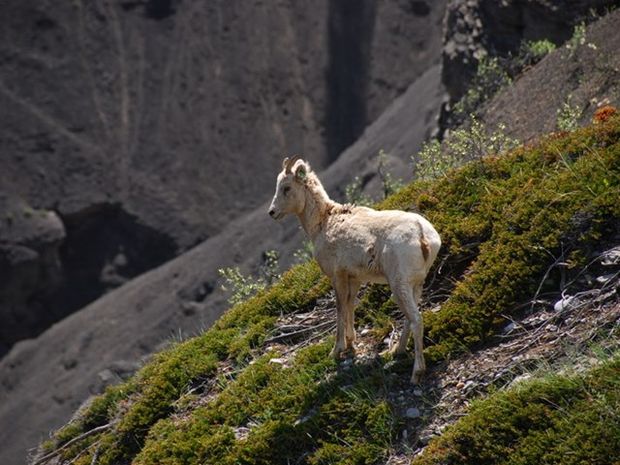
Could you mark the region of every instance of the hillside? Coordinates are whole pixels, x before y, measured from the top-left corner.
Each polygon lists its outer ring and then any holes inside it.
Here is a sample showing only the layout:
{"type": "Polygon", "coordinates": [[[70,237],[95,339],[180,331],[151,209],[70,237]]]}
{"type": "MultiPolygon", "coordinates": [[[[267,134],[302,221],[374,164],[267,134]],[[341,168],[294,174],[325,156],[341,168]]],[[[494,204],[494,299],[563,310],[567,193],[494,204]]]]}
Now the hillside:
{"type": "Polygon", "coordinates": [[[91,401],[45,444],[34,463],[120,464],[259,463],[404,463],[415,455],[415,463],[534,463],[602,463],[620,460],[620,450],[614,439],[619,431],[617,322],[620,313],[618,244],[620,240],[620,116],[603,115],[593,125],[570,132],[552,133],[501,156],[493,154],[432,181],[415,181],[379,206],[423,212],[440,231],[445,245],[430,278],[424,306],[426,355],[432,370],[419,388],[408,386],[411,359],[393,359],[381,353],[401,319],[384,286],[367,287],[362,293],[357,314],[358,356],[336,364],[328,355],[332,343],[333,300],[327,282],[313,262],[294,267],[271,288],[229,310],[205,334],[174,345],[153,357],[135,376],[91,401]],[[560,363],[568,369],[516,383],[517,376],[546,365],[555,368],[560,363]],[[481,398],[469,408],[467,402],[474,394],[481,398]],[[461,402],[446,402],[445,395],[452,395],[461,402]]]}
{"type": "MultiPolygon", "coordinates": [[[[60,427],[86,398],[130,376],[141,364],[141,360],[166,346],[170,340],[195,335],[211,325],[227,306],[219,287],[217,268],[239,264],[244,272],[256,271],[265,250],[278,249],[287,265],[301,242],[298,224],[293,220],[276,225],[265,213],[265,204],[231,223],[218,234],[166,264],[132,280],[55,325],[38,338],[20,343],[0,363],[0,442],[7,445],[0,450],[0,462],[19,464],[26,451],[48,436],[48,431],[60,427]]],[[[435,65],[410,85],[405,93],[391,104],[376,122],[321,175],[330,194],[342,199],[344,187],[357,175],[372,189],[377,189],[376,156],[380,149],[386,150],[394,175],[405,177],[411,176],[410,157],[436,129],[438,109],[444,93],[440,80],[441,68],[435,65]]],[[[508,133],[528,116],[535,115],[545,130],[552,128],[556,118],[556,106],[564,97],[560,94],[571,89],[574,83],[586,83],[591,74],[607,80],[611,86],[583,86],[578,102],[599,101],[614,95],[613,69],[579,68],[579,61],[566,53],[566,46],[554,52],[497,94],[497,99],[509,97],[505,107],[481,115],[490,128],[501,121],[506,123],[508,133]],[[557,92],[548,92],[547,80],[552,77],[557,92]],[[580,79],[575,81],[573,69],[580,69],[580,79]],[[527,98],[529,92],[536,95],[536,99],[527,98]]],[[[601,18],[588,29],[587,40],[598,48],[596,55],[590,46],[583,44],[576,52],[615,59],[613,46],[617,40],[618,11],[601,18]]],[[[531,138],[541,133],[533,123],[524,137],[531,138]]],[[[274,173],[270,170],[264,181],[272,186],[274,173]]],[[[582,122],[591,118],[591,106],[582,115],[582,122]]],[[[146,237],[142,229],[139,237],[146,237]]]]}

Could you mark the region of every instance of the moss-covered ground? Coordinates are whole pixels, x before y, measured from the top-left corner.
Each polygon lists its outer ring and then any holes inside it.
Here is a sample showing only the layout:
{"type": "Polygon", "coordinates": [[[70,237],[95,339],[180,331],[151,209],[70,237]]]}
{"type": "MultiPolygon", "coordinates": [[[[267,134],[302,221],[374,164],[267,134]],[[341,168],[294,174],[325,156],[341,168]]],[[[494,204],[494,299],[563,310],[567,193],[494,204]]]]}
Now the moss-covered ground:
{"type": "Polygon", "coordinates": [[[422,456],[413,461],[413,465],[465,464],[478,465],[492,464],[521,465],[534,464],[591,465],[620,464],[620,356],[617,356],[582,374],[555,374],[518,384],[510,389],[503,390],[473,404],[468,415],[448,430],[438,439],[433,441],[422,456]]]}
{"type": "MultiPolygon", "coordinates": [[[[297,351],[290,366],[269,362],[281,354],[263,349],[265,337],[281,315],[312,308],[317,299],[327,294],[330,285],[313,262],[293,268],[274,286],[229,310],[209,331],[158,354],[128,382],[112,388],[98,398],[74,422],[61,429],[45,447],[49,451],[98,426],[112,424],[108,429],[80,440],[62,450],[62,459],[78,464],[144,464],[293,464],[373,464],[386,458],[401,426],[387,393],[400,381],[387,374],[380,356],[345,368],[329,358],[330,339],[297,351]]],[[[553,134],[501,156],[492,156],[459,169],[438,180],[412,183],[379,206],[420,211],[435,225],[445,243],[432,275],[433,302],[442,306],[438,312],[425,312],[426,355],[430,364],[489,342],[510,316],[514,316],[538,290],[557,285],[554,265],[561,259],[568,271],[581,267],[600,243],[620,233],[620,117],[569,133],[553,134]]],[[[619,441],[606,441],[607,435],[618,433],[620,365],[615,360],[583,376],[553,376],[498,393],[474,406],[469,414],[417,459],[421,463],[501,463],[508,454],[512,463],[598,463],[602,457],[618,457],[619,441]],[[569,455],[572,461],[562,462],[557,458],[569,455]]],[[[376,326],[377,346],[395,313],[385,288],[370,286],[358,310],[358,320],[376,326]]]]}

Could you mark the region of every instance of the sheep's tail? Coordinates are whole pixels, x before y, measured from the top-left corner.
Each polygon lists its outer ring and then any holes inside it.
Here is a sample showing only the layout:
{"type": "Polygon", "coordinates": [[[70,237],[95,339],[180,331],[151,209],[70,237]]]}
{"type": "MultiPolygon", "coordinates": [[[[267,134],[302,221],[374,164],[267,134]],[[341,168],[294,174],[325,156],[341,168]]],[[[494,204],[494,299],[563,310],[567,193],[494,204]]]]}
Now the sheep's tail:
{"type": "Polygon", "coordinates": [[[431,251],[430,246],[430,245],[424,234],[422,226],[420,222],[418,222],[419,230],[419,239],[421,251],[425,262],[427,262],[431,251]]]}

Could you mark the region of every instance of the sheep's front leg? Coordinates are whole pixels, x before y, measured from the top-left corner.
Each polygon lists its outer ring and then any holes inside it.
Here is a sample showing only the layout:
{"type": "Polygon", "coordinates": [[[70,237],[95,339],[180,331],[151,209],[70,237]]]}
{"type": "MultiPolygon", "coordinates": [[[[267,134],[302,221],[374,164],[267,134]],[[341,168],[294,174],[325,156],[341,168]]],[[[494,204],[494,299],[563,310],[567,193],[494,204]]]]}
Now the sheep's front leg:
{"type": "Polygon", "coordinates": [[[336,339],[335,346],[331,353],[333,357],[340,358],[341,354],[347,350],[352,348],[354,337],[352,306],[353,299],[350,298],[350,280],[346,274],[339,274],[331,281],[336,294],[337,314],[336,339]]]}
{"type": "Polygon", "coordinates": [[[345,349],[354,352],[354,343],[356,338],[354,324],[354,318],[355,304],[357,293],[360,287],[361,283],[349,277],[348,284],[348,293],[346,297],[346,302],[344,306],[345,328],[345,349]]]}

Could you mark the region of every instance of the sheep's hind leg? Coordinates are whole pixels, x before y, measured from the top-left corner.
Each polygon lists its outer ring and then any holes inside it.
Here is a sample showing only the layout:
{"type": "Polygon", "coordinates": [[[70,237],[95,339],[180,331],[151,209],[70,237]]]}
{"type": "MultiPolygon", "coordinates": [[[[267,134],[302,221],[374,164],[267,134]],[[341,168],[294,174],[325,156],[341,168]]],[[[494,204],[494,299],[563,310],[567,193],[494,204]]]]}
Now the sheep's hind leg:
{"type": "MultiPolygon", "coordinates": [[[[405,324],[409,326],[409,332],[413,333],[414,338],[415,356],[414,366],[411,381],[414,385],[419,383],[426,368],[423,351],[423,326],[422,317],[415,300],[413,288],[409,285],[397,283],[393,286],[391,286],[396,302],[407,318],[405,324]]],[[[407,340],[401,336],[399,347],[402,343],[406,349],[407,340]]],[[[403,336],[408,335],[408,331],[403,330],[403,336]]]]}
{"type": "Polygon", "coordinates": [[[405,318],[403,325],[403,329],[399,340],[397,344],[390,348],[390,353],[394,355],[400,355],[406,353],[407,346],[411,332],[410,327],[410,323],[408,318],[405,318]]]}

